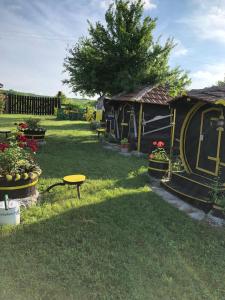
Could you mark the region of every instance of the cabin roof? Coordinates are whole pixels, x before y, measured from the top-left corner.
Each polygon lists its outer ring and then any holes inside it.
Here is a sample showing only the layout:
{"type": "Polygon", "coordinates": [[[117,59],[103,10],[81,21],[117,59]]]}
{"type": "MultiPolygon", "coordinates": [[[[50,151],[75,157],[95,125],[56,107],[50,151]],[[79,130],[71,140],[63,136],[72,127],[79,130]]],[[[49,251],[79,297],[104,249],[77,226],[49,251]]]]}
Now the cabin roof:
{"type": "MultiPolygon", "coordinates": [[[[187,93],[186,97],[196,100],[200,100],[205,102],[214,103],[219,100],[225,100],[225,87],[213,86],[212,87],[200,89],[194,89],[188,92],[187,93]]],[[[183,97],[184,96],[180,96],[178,97],[177,97],[173,100],[177,100],[183,97]]]]}
{"type": "Polygon", "coordinates": [[[144,87],[134,90],[136,91],[130,92],[124,92],[116,95],[111,98],[112,101],[130,102],[134,102],[150,104],[167,105],[170,100],[172,100],[172,98],[169,94],[169,90],[161,86],[147,86],[149,87],[144,87]]]}
{"type": "Polygon", "coordinates": [[[0,88],[4,87],[3,86],[2,82],[1,84],[0,82],[0,88]]]}

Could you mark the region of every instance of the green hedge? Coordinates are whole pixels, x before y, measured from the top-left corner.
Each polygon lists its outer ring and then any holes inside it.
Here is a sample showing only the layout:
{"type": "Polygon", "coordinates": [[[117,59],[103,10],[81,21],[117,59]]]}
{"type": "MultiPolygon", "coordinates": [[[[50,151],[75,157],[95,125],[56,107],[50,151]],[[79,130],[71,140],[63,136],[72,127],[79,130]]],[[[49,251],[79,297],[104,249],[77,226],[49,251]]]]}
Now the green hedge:
{"type": "Polygon", "coordinates": [[[58,120],[85,120],[84,113],[85,115],[86,109],[83,109],[78,111],[65,109],[66,108],[60,108],[62,109],[57,109],[56,115],[58,120]]]}
{"type": "Polygon", "coordinates": [[[4,112],[5,108],[5,95],[4,94],[0,94],[0,114],[2,114],[4,112]]]}

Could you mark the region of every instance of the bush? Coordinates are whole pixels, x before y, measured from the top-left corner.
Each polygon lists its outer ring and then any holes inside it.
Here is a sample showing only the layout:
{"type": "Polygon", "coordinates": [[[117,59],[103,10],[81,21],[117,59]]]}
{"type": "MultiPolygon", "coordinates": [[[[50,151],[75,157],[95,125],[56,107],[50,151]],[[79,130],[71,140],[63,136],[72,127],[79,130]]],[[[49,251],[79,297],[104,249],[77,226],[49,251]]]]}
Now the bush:
{"type": "Polygon", "coordinates": [[[5,108],[5,95],[4,94],[0,94],[0,114],[2,114],[4,112],[5,108]]]}
{"type": "Polygon", "coordinates": [[[77,111],[78,110],[73,110],[66,108],[60,108],[62,109],[57,109],[57,119],[60,120],[84,120],[84,115],[85,111],[84,109],[77,111]]]}
{"type": "Polygon", "coordinates": [[[96,110],[95,112],[94,108],[90,107],[87,107],[87,110],[85,114],[84,115],[86,121],[90,122],[94,122],[96,115],[96,110]]]}
{"type": "Polygon", "coordinates": [[[101,127],[101,123],[96,121],[92,121],[90,124],[90,128],[91,130],[95,130],[101,127]]]}

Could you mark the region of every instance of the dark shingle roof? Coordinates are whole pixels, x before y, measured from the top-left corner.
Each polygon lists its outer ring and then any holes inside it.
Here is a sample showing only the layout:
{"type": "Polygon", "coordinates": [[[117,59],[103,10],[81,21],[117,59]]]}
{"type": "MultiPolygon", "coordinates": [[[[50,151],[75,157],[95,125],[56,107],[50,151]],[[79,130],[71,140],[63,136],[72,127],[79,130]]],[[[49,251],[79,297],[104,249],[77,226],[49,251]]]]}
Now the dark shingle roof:
{"type": "Polygon", "coordinates": [[[173,99],[172,98],[169,94],[169,90],[165,88],[160,86],[156,87],[152,86],[147,86],[149,87],[140,88],[132,92],[125,93],[121,93],[112,97],[111,100],[116,101],[122,101],[135,102],[153,104],[164,105],[168,105],[168,102],[173,99]]]}
{"type": "MultiPolygon", "coordinates": [[[[201,89],[194,89],[190,91],[187,93],[187,97],[188,97],[195,100],[200,100],[206,102],[213,103],[219,100],[225,100],[225,87],[213,86],[212,87],[201,89]]],[[[182,97],[178,97],[174,100],[181,98],[182,97]]]]}

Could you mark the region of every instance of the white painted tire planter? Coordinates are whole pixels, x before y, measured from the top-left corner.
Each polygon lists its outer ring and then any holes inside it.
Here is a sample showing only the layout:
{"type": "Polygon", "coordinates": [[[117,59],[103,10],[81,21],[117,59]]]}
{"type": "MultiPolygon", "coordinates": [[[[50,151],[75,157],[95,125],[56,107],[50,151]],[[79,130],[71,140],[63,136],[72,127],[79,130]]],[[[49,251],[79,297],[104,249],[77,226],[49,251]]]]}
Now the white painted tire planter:
{"type": "Polygon", "coordinates": [[[8,203],[8,207],[7,211],[5,208],[5,204],[2,200],[0,203],[0,225],[16,225],[20,224],[20,207],[18,201],[10,200],[8,203]]]}

